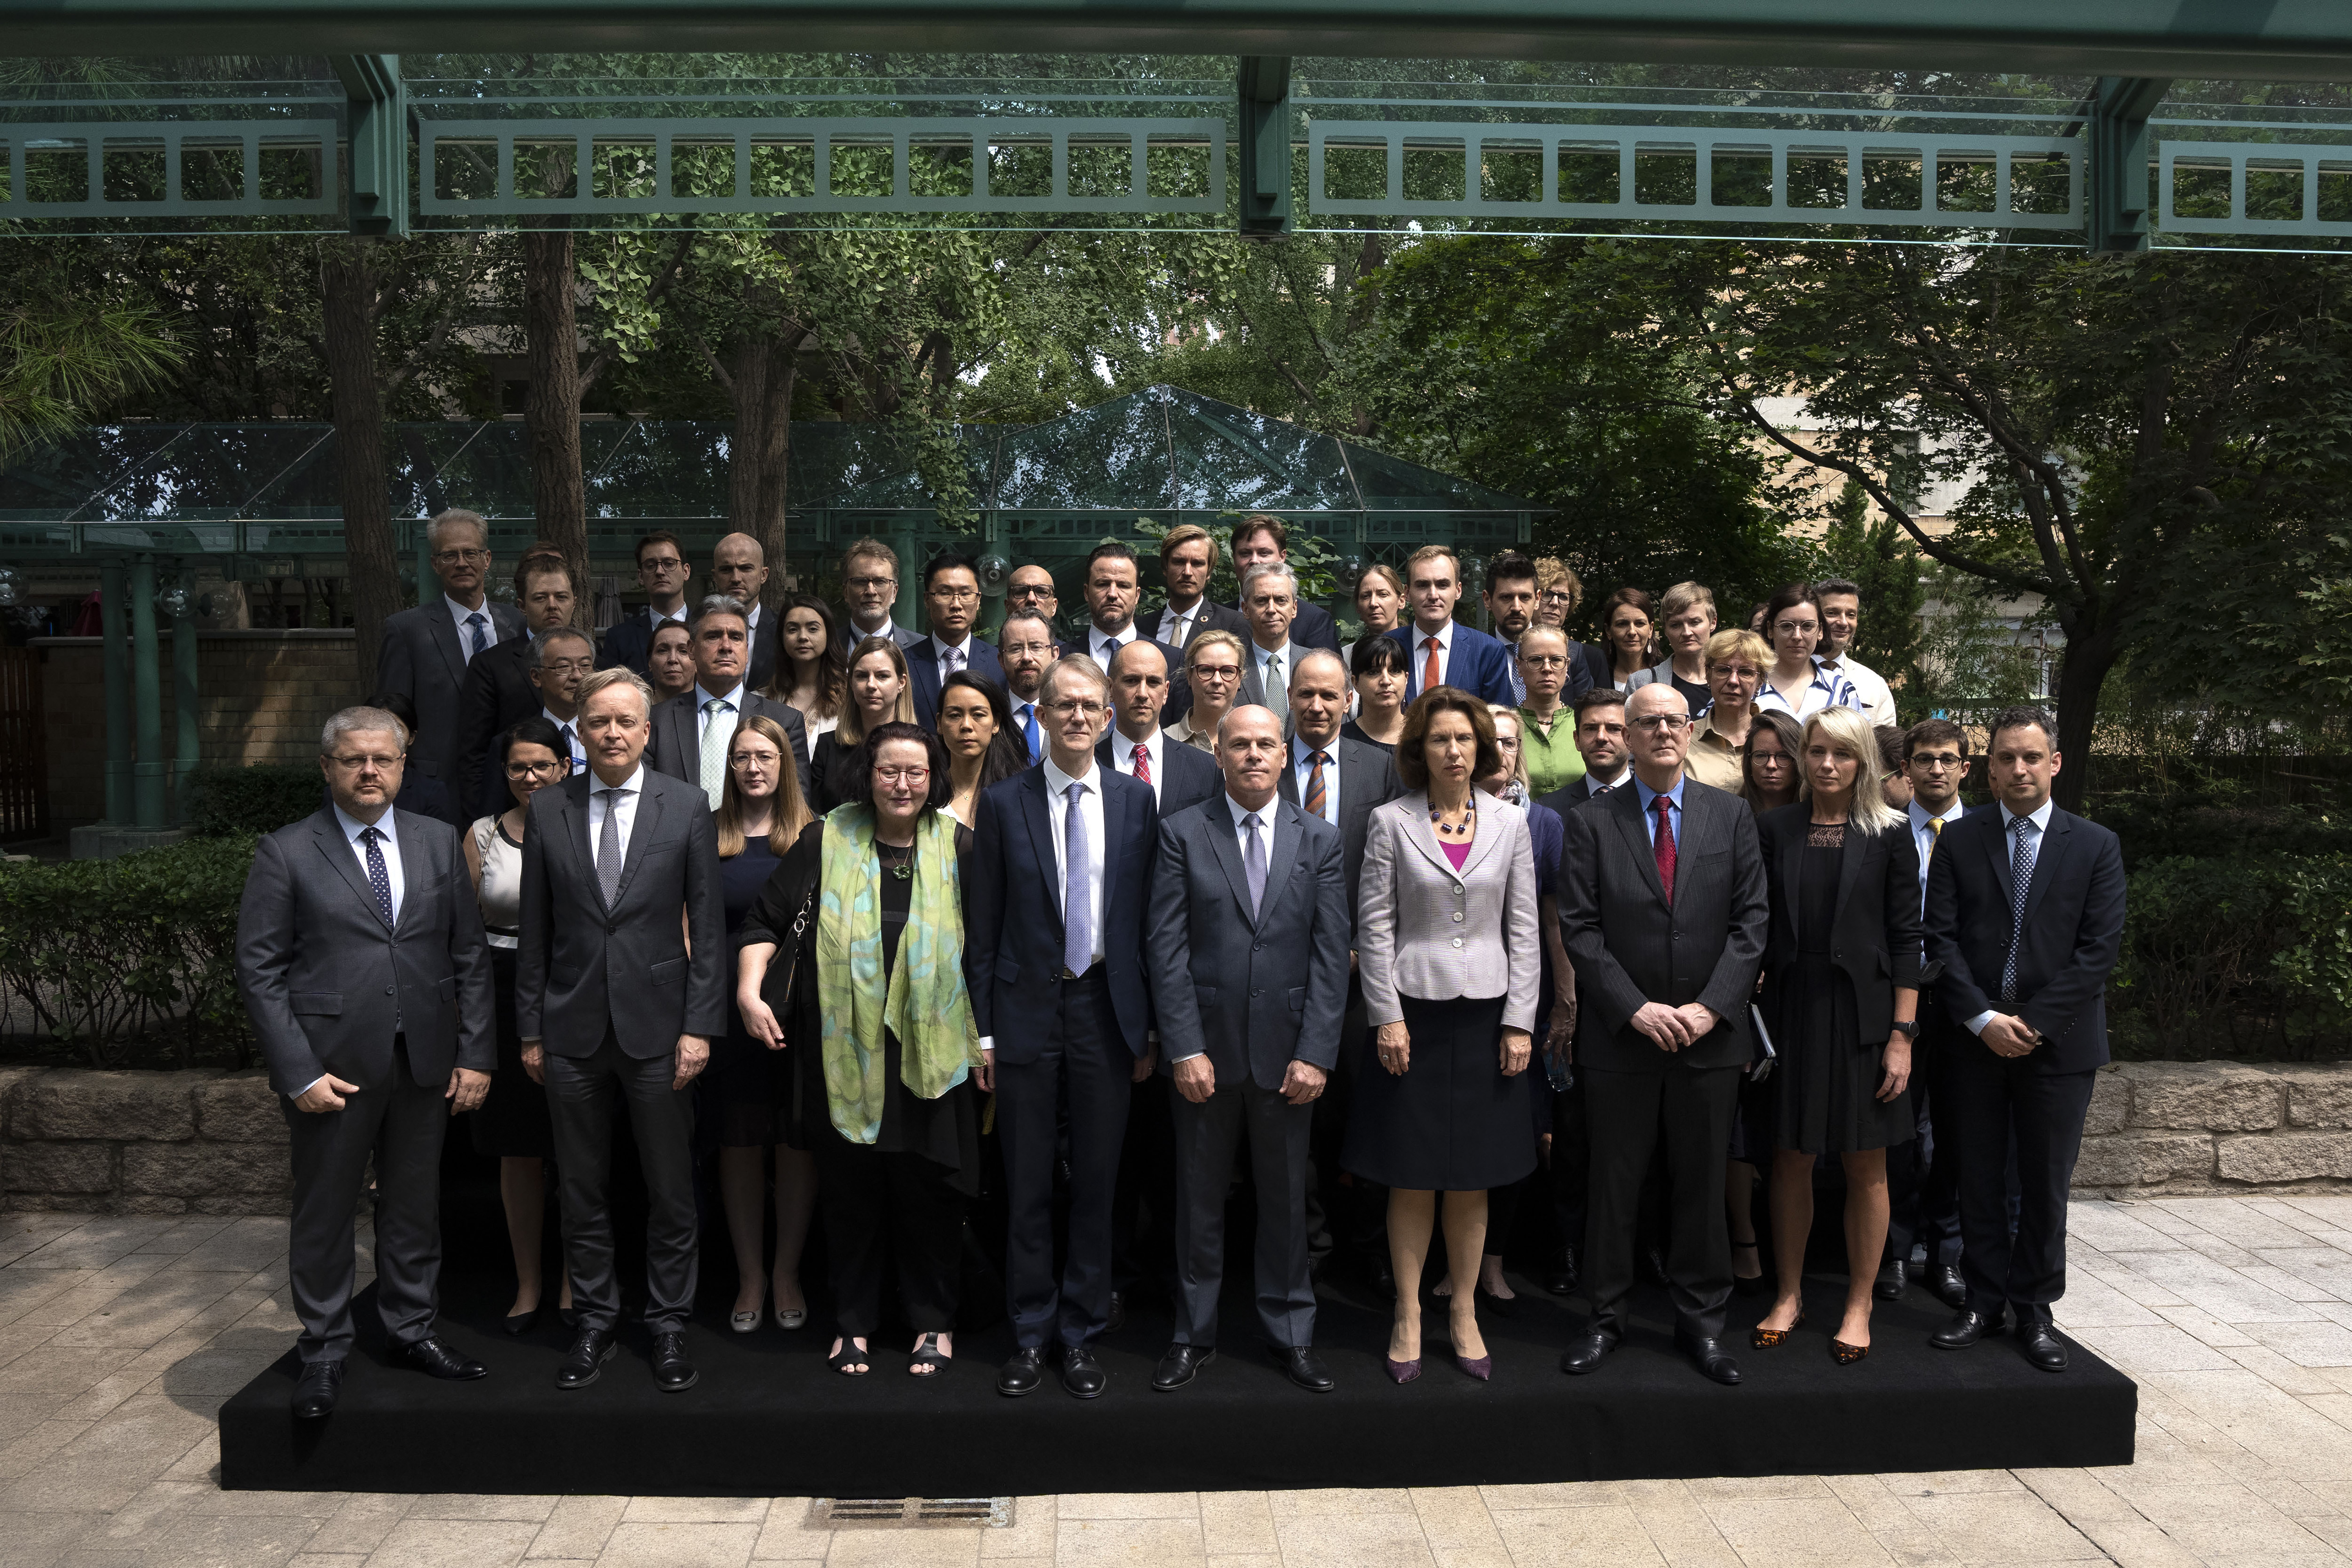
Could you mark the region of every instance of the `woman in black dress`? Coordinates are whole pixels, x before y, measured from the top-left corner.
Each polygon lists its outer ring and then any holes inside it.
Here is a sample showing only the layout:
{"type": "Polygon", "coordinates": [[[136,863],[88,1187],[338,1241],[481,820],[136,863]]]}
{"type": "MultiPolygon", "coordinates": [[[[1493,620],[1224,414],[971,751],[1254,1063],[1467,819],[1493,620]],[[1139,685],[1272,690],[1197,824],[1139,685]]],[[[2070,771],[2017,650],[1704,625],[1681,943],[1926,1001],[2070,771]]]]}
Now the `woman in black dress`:
{"type": "MultiPolygon", "coordinates": [[[[737,1011],[698,1085],[703,1118],[717,1130],[720,1194],[738,1267],[738,1291],[730,1320],[734,1331],[746,1334],[760,1327],[763,1298],[771,1286],[763,1234],[768,1186],[768,1150],[774,1149],[775,1251],[772,1283],[775,1321],[780,1328],[795,1331],[805,1323],[808,1310],[797,1271],[815,1205],[816,1173],[813,1158],[776,1109],[785,1086],[780,1066],[761,1042],[752,1038],[737,1011]]],[[[730,739],[722,802],[715,819],[729,936],[734,936],[780,863],[775,846],[791,846],[812,819],[801,795],[790,741],[776,721],[756,715],[742,721],[730,739]]]]}
{"type": "Polygon", "coordinates": [[[852,801],[800,834],[739,931],[737,1004],[752,1036],[784,1057],[802,1131],[818,1161],[836,1326],[830,1364],[848,1376],[870,1371],[886,1251],[897,1268],[902,1305],[917,1331],[909,1373],[938,1376],[952,1356],[964,1208],[979,1177],[978,1095],[992,1087],[964,987],[959,861],[971,835],[941,809],[950,795],[949,755],[937,737],[909,723],[887,722],[865,736],[856,753],[852,801]]]}
{"type": "MultiPolygon", "coordinates": [[[[1755,1191],[1761,1171],[1770,1166],[1772,1151],[1772,1088],[1770,1082],[1742,1075],[1727,1166],[1727,1210],[1734,1262],[1734,1289],[1745,1297],[1759,1294],[1765,1287],[1755,1221],[1755,1191]]],[[[1785,711],[1752,710],[1747,739],[1740,751],[1741,794],[1758,818],[1797,800],[1797,771],[1801,732],[1799,723],[1785,711]]]]}
{"type": "Polygon", "coordinates": [[[1829,1344],[1840,1364],[1852,1364],[1868,1352],[1874,1286],[1889,1225],[1885,1150],[1915,1135],[1908,1089],[1921,959],[1917,858],[1907,818],[1886,805],[1880,786],[1876,740],[1865,718],[1851,709],[1828,708],[1806,720],[1800,752],[1800,801],[1763,815],[1757,822],[1771,900],[1761,1007],[1780,1056],[1770,1085],[1774,1150],[1770,1200],[1779,1290],[1772,1309],[1752,1335],[1759,1350],[1780,1345],[1802,1319],[1801,1275],[1813,1215],[1812,1173],[1817,1156],[1834,1152],[1843,1163],[1849,1280],[1842,1320],[1829,1344]]]}
{"type": "Polygon", "coordinates": [[[863,737],[884,722],[912,722],[914,714],[910,679],[903,650],[888,637],[868,637],[850,651],[846,694],[836,726],[826,742],[813,744],[811,810],[821,817],[845,800],[857,798],[864,786],[857,760],[863,737]]]}
{"type": "Polygon", "coordinates": [[[1354,644],[1350,655],[1350,675],[1357,699],[1357,712],[1341,725],[1342,737],[1376,746],[1392,755],[1403,728],[1403,700],[1410,683],[1410,656],[1405,644],[1384,634],[1368,634],[1354,644]]]}

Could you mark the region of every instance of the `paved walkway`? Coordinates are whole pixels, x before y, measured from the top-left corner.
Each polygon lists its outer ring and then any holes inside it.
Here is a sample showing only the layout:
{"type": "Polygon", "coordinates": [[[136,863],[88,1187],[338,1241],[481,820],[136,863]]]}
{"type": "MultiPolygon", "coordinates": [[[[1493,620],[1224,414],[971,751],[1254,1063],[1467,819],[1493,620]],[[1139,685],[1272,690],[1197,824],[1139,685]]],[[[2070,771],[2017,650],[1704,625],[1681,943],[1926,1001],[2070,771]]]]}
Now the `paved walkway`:
{"type": "Polygon", "coordinates": [[[1621,1483],[1396,1491],[1024,1497],[1008,1529],[810,1529],[807,1500],[234,1493],[216,1489],[216,1407],[290,1342],[282,1221],[0,1215],[0,1568],[505,1568],[516,1564],[739,1565],[769,1561],[925,1567],[1008,1562],[1274,1568],[1546,1568],[1571,1564],[1832,1565],[2099,1562],[2140,1565],[2337,1563],[2352,1552],[2352,1197],[2086,1202],[2074,1208],[2074,1279],[2061,1325],[2140,1380],[2138,1462],[2126,1468],[1621,1483]]]}

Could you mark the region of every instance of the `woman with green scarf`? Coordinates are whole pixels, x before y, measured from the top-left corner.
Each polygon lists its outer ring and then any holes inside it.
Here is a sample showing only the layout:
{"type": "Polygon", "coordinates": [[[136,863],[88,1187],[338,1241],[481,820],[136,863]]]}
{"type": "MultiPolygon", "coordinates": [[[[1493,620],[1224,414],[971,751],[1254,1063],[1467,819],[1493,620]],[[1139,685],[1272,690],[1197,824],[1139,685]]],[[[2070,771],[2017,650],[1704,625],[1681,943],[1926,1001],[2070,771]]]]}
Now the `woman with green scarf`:
{"type": "Polygon", "coordinates": [[[910,723],[887,722],[867,732],[846,771],[849,798],[801,834],[739,930],[738,1005],[749,1031],[773,1050],[791,1049],[791,1115],[816,1156],[836,1322],[830,1364],[849,1376],[870,1371],[869,1337],[878,1326],[885,1250],[896,1263],[903,1307],[918,1331],[908,1371],[936,1376],[952,1356],[963,1208],[979,1178],[977,1095],[991,1087],[965,990],[959,865],[970,834],[942,809],[951,795],[949,757],[938,738],[910,723]]]}

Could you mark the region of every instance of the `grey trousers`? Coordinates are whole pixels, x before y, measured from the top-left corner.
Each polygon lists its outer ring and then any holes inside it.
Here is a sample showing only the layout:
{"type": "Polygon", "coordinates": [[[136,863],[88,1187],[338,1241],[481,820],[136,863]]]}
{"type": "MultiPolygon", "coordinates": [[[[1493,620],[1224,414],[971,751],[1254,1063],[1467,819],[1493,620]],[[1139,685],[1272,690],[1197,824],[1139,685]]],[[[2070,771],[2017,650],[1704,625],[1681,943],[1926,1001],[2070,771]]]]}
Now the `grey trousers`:
{"type": "Polygon", "coordinates": [[[1215,1345],[1225,1238],[1224,1210],[1237,1140],[1246,1134],[1257,1203],[1255,1280],[1259,1325],[1268,1342],[1278,1347],[1311,1345],[1316,1302],[1309,1270],[1306,1205],[1313,1104],[1296,1106],[1247,1079],[1236,1083],[1222,1082],[1206,1101],[1195,1104],[1171,1087],[1170,1095],[1176,1149],[1176,1242],[1179,1284],[1174,1339],[1180,1343],[1215,1345]]]}
{"type": "Polygon", "coordinates": [[[353,1340],[351,1303],[355,1290],[355,1214],[372,1156],[376,1174],[375,1252],[381,1315],[392,1345],[404,1346],[434,1334],[441,1243],[438,1223],[438,1166],[449,1116],[443,1086],[419,1086],[411,1076],[404,1049],[394,1048],[390,1082],[363,1087],[349,1096],[341,1111],[303,1112],[285,1095],[279,1102],[289,1127],[294,1188],[289,1240],[289,1286],[300,1330],[297,1349],[304,1364],[346,1360],[353,1340]]]}
{"type": "Polygon", "coordinates": [[[625,1101],[648,1193],[646,1324],[655,1333],[683,1331],[697,1287],[698,1220],[692,1173],[693,1091],[672,1089],[675,1060],[669,1053],[648,1060],[629,1057],[609,1035],[598,1050],[586,1057],[545,1056],[543,1070],[557,1163],[565,1258],[583,1329],[612,1330],[621,1310],[609,1197],[612,1126],[616,1101],[625,1101]]]}

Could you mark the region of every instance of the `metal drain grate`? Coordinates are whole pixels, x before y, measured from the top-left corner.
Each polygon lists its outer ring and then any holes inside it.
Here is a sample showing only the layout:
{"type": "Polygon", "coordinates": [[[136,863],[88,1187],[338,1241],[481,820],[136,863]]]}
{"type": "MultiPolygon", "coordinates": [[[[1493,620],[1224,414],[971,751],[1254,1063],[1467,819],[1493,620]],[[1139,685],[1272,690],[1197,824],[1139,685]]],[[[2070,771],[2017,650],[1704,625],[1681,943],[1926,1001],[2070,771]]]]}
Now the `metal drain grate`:
{"type": "Polygon", "coordinates": [[[813,1528],[860,1528],[952,1527],[1008,1528],[1013,1519],[1012,1498],[909,1498],[898,1499],[818,1499],[812,1501],[809,1522],[813,1528]]]}

